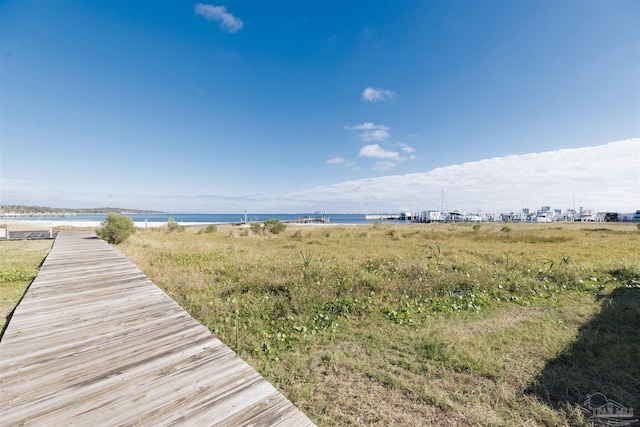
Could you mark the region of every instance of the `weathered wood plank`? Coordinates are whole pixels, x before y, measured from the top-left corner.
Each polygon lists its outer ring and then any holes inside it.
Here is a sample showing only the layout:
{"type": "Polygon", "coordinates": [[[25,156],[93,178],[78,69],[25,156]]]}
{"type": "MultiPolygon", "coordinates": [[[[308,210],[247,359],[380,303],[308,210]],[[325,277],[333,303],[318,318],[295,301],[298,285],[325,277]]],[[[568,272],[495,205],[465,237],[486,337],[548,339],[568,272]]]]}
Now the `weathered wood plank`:
{"type": "Polygon", "coordinates": [[[300,426],[313,425],[309,419],[252,368],[180,307],[119,252],[94,236],[92,232],[60,232],[40,272],[14,313],[0,344],[0,424],[5,425],[171,425],[269,425],[300,426]]]}

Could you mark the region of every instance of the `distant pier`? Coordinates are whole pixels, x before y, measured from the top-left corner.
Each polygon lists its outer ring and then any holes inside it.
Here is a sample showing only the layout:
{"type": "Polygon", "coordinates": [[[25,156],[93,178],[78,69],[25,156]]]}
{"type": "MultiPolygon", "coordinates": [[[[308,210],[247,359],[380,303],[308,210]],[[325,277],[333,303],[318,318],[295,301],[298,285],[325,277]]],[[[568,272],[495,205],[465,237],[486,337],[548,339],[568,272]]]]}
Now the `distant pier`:
{"type": "Polygon", "coordinates": [[[399,220],[401,215],[397,214],[366,214],[365,216],[365,220],[371,221],[390,220],[399,220]]]}
{"type": "MultiPolygon", "coordinates": [[[[326,224],[330,223],[330,218],[322,216],[306,216],[295,219],[279,219],[278,221],[285,224],[326,224]]],[[[249,221],[244,221],[228,223],[231,225],[237,226],[255,224],[261,224],[265,222],[265,220],[247,220],[249,221]]]]}

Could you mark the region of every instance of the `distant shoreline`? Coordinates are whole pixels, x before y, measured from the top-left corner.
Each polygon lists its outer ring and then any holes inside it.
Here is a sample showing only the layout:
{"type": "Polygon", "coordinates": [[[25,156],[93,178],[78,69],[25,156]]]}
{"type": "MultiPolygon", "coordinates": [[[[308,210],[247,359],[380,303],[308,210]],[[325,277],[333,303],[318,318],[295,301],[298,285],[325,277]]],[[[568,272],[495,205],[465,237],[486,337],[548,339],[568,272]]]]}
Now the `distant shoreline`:
{"type": "Polygon", "coordinates": [[[165,214],[167,212],[144,210],[135,210],[111,208],[70,209],[64,208],[58,209],[45,207],[33,210],[26,210],[33,207],[16,207],[9,205],[0,205],[0,217],[6,216],[11,217],[37,217],[41,216],[48,217],[63,217],[81,215],[105,215],[109,213],[115,213],[119,215],[142,215],[165,214]]]}
{"type": "MultiPolygon", "coordinates": [[[[90,228],[94,229],[100,227],[102,221],[86,220],[45,220],[41,221],[35,220],[24,220],[13,219],[9,220],[0,220],[0,226],[7,225],[11,231],[46,230],[58,228],[78,228],[83,229],[90,228]]],[[[240,224],[236,222],[178,222],[178,224],[188,227],[192,227],[212,225],[224,226],[249,227],[251,222],[240,224]]],[[[139,229],[154,228],[159,228],[167,225],[167,221],[134,221],[134,225],[139,229]]],[[[290,223],[287,225],[298,226],[309,226],[356,225],[358,224],[306,223],[290,223]]]]}
{"type": "MultiPolygon", "coordinates": [[[[0,225],[6,225],[13,229],[48,229],[60,227],[83,228],[95,228],[100,227],[101,221],[83,220],[45,220],[41,221],[37,220],[29,220],[12,219],[8,220],[0,220],[0,225]]],[[[168,223],[164,222],[138,222],[133,223],[139,228],[152,228],[164,226],[168,223]]]]}

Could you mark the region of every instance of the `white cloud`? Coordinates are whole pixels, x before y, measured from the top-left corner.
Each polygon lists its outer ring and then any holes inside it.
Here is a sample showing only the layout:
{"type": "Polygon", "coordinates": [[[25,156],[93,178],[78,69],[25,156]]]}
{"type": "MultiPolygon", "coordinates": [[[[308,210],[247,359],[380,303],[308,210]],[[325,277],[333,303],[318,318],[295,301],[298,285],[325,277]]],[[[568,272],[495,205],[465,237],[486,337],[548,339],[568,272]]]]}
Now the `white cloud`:
{"type": "Polygon", "coordinates": [[[398,165],[396,163],[388,161],[381,161],[376,163],[375,163],[372,168],[372,169],[377,170],[388,170],[398,165]]]}
{"type": "Polygon", "coordinates": [[[361,140],[366,143],[377,142],[384,143],[388,146],[397,148],[398,150],[390,150],[378,144],[368,144],[362,147],[359,153],[359,157],[372,157],[386,159],[393,159],[393,162],[378,162],[372,168],[375,170],[387,170],[407,160],[415,159],[414,155],[415,149],[404,143],[388,143],[387,141],[390,137],[389,131],[390,127],[383,125],[379,125],[372,122],[363,122],[363,123],[351,126],[345,126],[345,130],[358,131],[361,140]],[[399,149],[403,155],[398,152],[399,149]]]}
{"type": "MultiPolygon", "coordinates": [[[[633,212],[640,207],[640,137],[598,146],[492,158],[434,169],[428,172],[364,179],[315,188],[289,195],[302,203],[308,201],[327,210],[359,212],[376,212],[397,210],[407,207],[413,210],[440,209],[442,201],[441,194],[444,189],[446,208],[471,211],[500,212],[518,211],[524,207],[539,209],[543,204],[562,209],[572,208],[574,197],[576,209],[581,206],[599,211],[633,212]]],[[[374,145],[366,149],[373,153],[386,151],[374,145]]],[[[394,162],[380,162],[377,167],[382,168],[389,166],[394,162]]]]}
{"type": "Polygon", "coordinates": [[[353,126],[345,126],[346,129],[351,130],[360,131],[360,136],[361,140],[365,142],[376,141],[383,141],[389,138],[389,127],[382,125],[377,125],[370,122],[366,122],[361,124],[353,126]]]}
{"type": "Polygon", "coordinates": [[[397,96],[395,92],[388,90],[377,88],[367,87],[362,93],[362,100],[369,102],[376,102],[393,99],[397,96]]]}
{"type": "Polygon", "coordinates": [[[362,136],[362,140],[366,142],[373,141],[383,141],[387,139],[388,139],[389,135],[387,130],[382,129],[378,129],[370,132],[364,132],[362,136]]]}
{"type": "Polygon", "coordinates": [[[411,153],[415,152],[415,149],[412,147],[406,144],[402,143],[399,143],[395,145],[400,148],[404,153],[411,153]]]}
{"type": "Polygon", "coordinates": [[[345,159],[340,157],[336,157],[336,158],[328,160],[324,163],[331,164],[341,164],[345,163],[345,159]]]}
{"type": "Polygon", "coordinates": [[[390,159],[398,159],[399,157],[398,153],[393,151],[389,151],[384,149],[377,144],[367,145],[362,147],[360,151],[359,156],[364,157],[370,157],[390,159]]]}
{"type": "Polygon", "coordinates": [[[381,125],[376,125],[373,123],[369,122],[365,122],[363,123],[358,125],[352,126],[345,126],[345,128],[352,130],[363,130],[368,131],[378,129],[389,129],[388,127],[381,125]]]}
{"type": "Polygon", "coordinates": [[[234,33],[238,32],[243,26],[243,21],[228,12],[225,6],[219,6],[203,4],[200,3],[195,5],[194,10],[196,15],[202,16],[209,21],[221,21],[221,26],[229,32],[234,33]]]}

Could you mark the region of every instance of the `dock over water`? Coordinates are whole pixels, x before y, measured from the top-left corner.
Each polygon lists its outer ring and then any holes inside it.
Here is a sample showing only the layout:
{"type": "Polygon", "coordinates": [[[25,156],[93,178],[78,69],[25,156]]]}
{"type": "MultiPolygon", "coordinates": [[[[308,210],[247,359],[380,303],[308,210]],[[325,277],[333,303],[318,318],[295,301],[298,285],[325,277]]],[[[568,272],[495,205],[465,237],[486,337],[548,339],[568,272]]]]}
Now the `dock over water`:
{"type": "Polygon", "coordinates": [[[14,312],[0,343],[0,425],[19,425],[220,425],[309,426],[313,423],[267,381],[171,299],[122,254],[89,231],[64,231],[59,234],[37,277],[14,312]]]}

